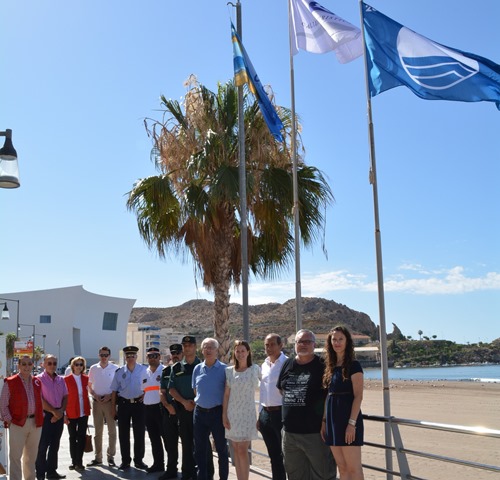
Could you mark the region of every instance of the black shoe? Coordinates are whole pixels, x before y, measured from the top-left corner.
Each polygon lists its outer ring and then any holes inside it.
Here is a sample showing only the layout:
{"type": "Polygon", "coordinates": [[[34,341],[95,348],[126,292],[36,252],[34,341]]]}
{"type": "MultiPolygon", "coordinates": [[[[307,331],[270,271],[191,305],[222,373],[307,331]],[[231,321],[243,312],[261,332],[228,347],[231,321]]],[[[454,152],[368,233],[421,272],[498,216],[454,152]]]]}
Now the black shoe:
{"type": "Polygon", "coordinates": [[[95,459],[93,460],[87,464],[87,467],[91,467],[95,466],[103,464],[101,463],[103,462],[96,460],[98,459],[95,459]]]}
{"type": "MultiPolygon", "coordinates": [[[[170,480],[177,479],[178,477],[177,473],[171,473],[167,471],[162,475],[160,476],[158,480],[170,480]]],[[[184,479],[187,480],[192,480],[192,477],[187,478],[189,479],[184,479]]]]}
{"type": "Polygon", "coordinates": [[[85,466],[81,465],[76,465],[75,468],[75,470],[79,471],[83,471],[85,470],[85,466]]]}
{"type": "Polygon", "coordinates": [[[66,475],[60,474],[56,471],[56,472],[46,474],[46,478],[49,480],[56,480],[65,479],[66,477],[66,475]]]}
{"type": "Polygon", "coordinates": [[[126,470],[130,468],[130,463],[123,463],[121,464],[120,464],[118,468],[121,470],[126,470]]]}
{"type": "Polygon", "coordinates": [[[75,465],[71,464],[72,465],[69,465],[68,469],[71,470],[75,470],[75,465]]]}
{"type": "Polygon", "coordinates": [[[147,470],[148,468],[148,466],[142,461],[138,462],[134,462],[134,464],[135,468],[143,470],[147,470]]]}
{"type": "Polygon", "coordinates": [[[154,465],[154,464],[150,467],[146,468],[146,472],[149,474],[150,473],[163,472],[164,470],[164,466],[162,465],[154,465]]]}
{"type": "Polygon", "coordinates": [[[112,458],[111,456],[107,458],[108,464],[110,466],[114,466],[112,467],[116,466],[113,456],[112,458]]]}

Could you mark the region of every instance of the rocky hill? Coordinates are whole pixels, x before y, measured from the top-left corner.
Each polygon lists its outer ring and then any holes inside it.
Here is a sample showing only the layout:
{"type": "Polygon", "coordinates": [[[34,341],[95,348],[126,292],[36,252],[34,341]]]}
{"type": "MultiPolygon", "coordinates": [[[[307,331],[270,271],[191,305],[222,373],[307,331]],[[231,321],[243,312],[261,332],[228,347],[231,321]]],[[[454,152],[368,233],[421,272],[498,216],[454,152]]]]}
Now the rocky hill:
{"type": "MultiPolygon", "coordinates": [[[[213,335],[213,302],[205,300],[192,300],[176,307],[160,308],[150,308],[146,307],[134,308],[131,314],[130,322],[142,323],[162,327],[170,327],[177,331],[183,332],[201,337],[213,335]]],[[[338,324],[346,324],[353,332],[368,335],[373,339],[377,339],[377,329],[375,325],[367,314],[353,310],[346,306],[324,298],[303,298],[303,328],[307,328],[317,333],[326,333],[334,326],[338,324]]],[[[269,332],[276,332],[285,338],[295,332],[295,299],[282,303],[272,303],[249,306],[250,331],[252,340],[263,339],[269,332]]],[[[230,305],[230,334],[232,338],[242,337],[242,306],[234,303],[230,305]]]]}

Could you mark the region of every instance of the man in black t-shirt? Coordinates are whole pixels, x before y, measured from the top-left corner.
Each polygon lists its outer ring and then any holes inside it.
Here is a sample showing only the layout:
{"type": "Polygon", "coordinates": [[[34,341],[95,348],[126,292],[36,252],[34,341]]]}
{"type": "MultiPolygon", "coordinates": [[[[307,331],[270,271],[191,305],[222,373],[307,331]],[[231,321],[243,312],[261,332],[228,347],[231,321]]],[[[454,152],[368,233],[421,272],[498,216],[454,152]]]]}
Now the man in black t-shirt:
{"type": "Polygon", "coordinates": [[[336,478],[336,466],[332,455],[328,447],[324,444],[320,433],[323,415],[326,392],[322,385],[322,378],[324,371],[324,361],[314,354],[315,342],[314,333],[309,330],[300,330],[295,336],[295,347],[296,357],[286,360],[281,370],[277,385],[283,396],[282,416],[283,420],[283,450],[285,469],[289,480],[332,480],[336,478]]]}

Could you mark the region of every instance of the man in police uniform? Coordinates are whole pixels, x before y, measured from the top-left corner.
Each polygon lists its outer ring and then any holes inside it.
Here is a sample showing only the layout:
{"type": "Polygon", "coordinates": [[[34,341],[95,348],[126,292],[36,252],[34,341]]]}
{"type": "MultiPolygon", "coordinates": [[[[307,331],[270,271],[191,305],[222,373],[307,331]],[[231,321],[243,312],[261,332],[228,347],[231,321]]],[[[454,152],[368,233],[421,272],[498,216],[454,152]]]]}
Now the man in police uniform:
{"type": "Polygon", "coordinates": [[[126,363],[116,371],[111,385],[112,395],[112,407],[114,412],[118,406],[117,414],[118,422],[119,440],[122,460],[122,464],[118,467],[123,470],[130,468],[131,461],[130,446],[130,421],[132,421],[134,440],[134,464],[136,468],[145,470],[149,467],[143,462],[145,451],[145,409],[143,401],[144,393],[142,390],[142,380],[146,367],[137,363],[137,357],[138,347],[132,346],[128,346],[123,348],[126,363]]]}
{"type": "Polygon", "coordinates": [[[147,360],[149,365],[143,375],[142,384],[142,389],[144,392],[145,418],[147,431],[151,442],[153,459],[153,465],[147,469],[147,473],[160,472],[164,472],[164,454],[162,442],[162,424],[158,421],[161,414],[160,391],[160,384],[162,373],[164,366],[160,364],[160,350],[156,347],[150,347],[147,351],[147,360]]]}
{"type": "Polygon", "coordinates": [[[172,344],[169,348],[171,356],[171,360],[172,364],[168,365],[163,369],[161,383],[162,422],[163,428],[163,438],[167,455],[167,467],[165,473],[159,477],[159,480],[177,479],[178,450],[179,430],[178,418],[174,405],[174,401],[168,391],[169,382],[171,373],[172,366],[183,359],[182,344],[172,344]]]}

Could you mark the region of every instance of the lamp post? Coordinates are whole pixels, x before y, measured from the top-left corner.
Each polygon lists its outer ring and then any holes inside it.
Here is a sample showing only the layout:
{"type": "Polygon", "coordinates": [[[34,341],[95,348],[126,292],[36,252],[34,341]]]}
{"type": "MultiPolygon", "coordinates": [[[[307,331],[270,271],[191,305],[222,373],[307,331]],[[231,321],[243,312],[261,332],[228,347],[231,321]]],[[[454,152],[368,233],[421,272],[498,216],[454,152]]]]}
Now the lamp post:
{"type": "Polygon", "coordinates": [[[1,319],[4,320],[9,320],[10,318],[10,313],[7,304],[7,302],[16,302],[17,304],[16,321],[16,328],[15,332],[16,336],[16,339],[18,339],[19,333],[19,313],[20,301],[15,299],[4,298],[0,298],[0,300],[2,300],[5,302],[0,302],[0,305],[4,305],[4,307],[2,311],[1,319]]]}
{"type": "Polygon", "coordinates": [[[20,186],[19,177],[19,172],[17,154],[12,142],[12,129],[7,129],[4,131],[0,131],[0,137],[5,137],[5,141],[3,146],[0,150],[0,188],[17,188],[20,186]]]}

